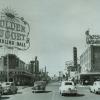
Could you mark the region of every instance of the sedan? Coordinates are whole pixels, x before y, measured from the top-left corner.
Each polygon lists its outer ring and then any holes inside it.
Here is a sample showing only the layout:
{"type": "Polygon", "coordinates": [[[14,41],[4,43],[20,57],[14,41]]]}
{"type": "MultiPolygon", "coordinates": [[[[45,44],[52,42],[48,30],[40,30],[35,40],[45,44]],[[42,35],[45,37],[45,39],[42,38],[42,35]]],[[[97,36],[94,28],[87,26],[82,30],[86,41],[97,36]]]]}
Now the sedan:
{"type": "Polygon", "coordinates": [[[75,85],[72,81],[62,81],[60,88],[59,86],[59,91],[62,96],[65,94],[75,94],[76,96],[77,92],[77,89],[75,85]]]}
{"type": "Polygon", "coordinates": [[[44,92],[46,88],[46,82],[44,81],[38,81],[34,82],[34,84],[33,88],[32,88],[34,93],[37,92],[44,92]]]}
{"type": "Polygon", "coordinates": [[[15,86],[14,82],[3,82],[2,85],[3,90],[3,94],[10,94],[17,93],[18,88],[15,86]]]}
{"type": "Polygon", "coordinates": [[[95,81],[92,86],[91,85],[89,89],[90,91],[91,92],[96,93],[100,93],[100,81],[95,81]]]}

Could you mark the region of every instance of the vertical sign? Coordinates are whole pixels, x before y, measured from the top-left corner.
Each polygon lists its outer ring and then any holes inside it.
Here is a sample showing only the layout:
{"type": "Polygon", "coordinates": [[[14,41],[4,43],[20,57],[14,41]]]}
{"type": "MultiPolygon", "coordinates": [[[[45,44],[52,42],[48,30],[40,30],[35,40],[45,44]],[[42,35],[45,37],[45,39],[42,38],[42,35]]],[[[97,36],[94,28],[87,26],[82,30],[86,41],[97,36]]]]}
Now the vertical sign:
{"type": "Polygon", "coordinates": [[[77,72],[77,48],[75,47],[73,47],[73,56],[74,66],[77,72]]]}

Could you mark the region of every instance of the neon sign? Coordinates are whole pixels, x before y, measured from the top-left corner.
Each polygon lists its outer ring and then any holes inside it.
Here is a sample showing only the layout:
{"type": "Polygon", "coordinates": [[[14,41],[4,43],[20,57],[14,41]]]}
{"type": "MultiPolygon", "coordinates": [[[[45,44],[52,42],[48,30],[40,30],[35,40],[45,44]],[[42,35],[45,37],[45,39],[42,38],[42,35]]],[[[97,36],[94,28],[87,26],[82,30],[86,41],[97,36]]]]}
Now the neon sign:
{"type": "Polygon", "coordinates": [[[0,21],[0,44],[1,48],[3,46],[5,46],[12,49],[15,48],[19,49],[20,50],[25,50],[29,48],[30,46],[29,36],[30,30],[29,24],[25,21],[23,17],[19,18],[21,17],[18,17],[16,13],[15,13],[11,10],[7,8],[8,9],[4,9],[1,14],[0,21]]]}
{"type": "Polygon", "coordinates": [[[85,32],[86,36],[86,43],[89,44],[100,44],[100,35],[91,35],[89,34],[89,30],[88,30],[85,32]]]}

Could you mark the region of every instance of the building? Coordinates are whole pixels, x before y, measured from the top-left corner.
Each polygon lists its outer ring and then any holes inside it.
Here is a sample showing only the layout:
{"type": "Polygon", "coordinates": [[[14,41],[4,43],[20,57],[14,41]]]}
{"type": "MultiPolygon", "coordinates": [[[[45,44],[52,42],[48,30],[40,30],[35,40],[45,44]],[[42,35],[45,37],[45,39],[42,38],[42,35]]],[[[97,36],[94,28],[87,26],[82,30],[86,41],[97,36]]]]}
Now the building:
{"type": "Polygon", "coordinates": [[[80,77],[80,82],[83,84],[91,84],[95,81],[100,79],[100,46],[98,45],[89,45],[86,50],[80,57],[81,72],[80,77]]]}
{"type": "MultiPolygon", "coordinates": [[[[80,63],[78,59],[77,58],[77,62],[74,66],[74,61],[66,61],[65,64],[65,68],[66,80],[71,80],[78,83],[79,82],[80,74],[79,74],[81,71],[81,67],[79,63],[80,63]]],[[[75,59],[74,58],[74,60],[75,60],[75,59]]]]}
{"type": "Polygon", "coordinates": [[[32,71],[31,73],[32,69],[32,67],[30,70],[29,65],[30,64],[25,64],[25,62],[20,59],[14,54],[7,54],[9,55],[2,56],[0,59],[0,81],[2,82],[7,81],[7,77],[9,76],[8,82],[9,81],[13,81],[17,84],[15,85],[30,85],[32,82],[34,77],[32,71]],[[8,71],[8,75],[7,73],[8,71]]]}
{"type": "Polygon", "coordinates": [[[35,60],[31,60],[29,64],[29,69],[31,73],[32,73],[34,77],[34,81],[39,80],[40,80],[40,76],[39,65],[39,60],[38,62],[37,57],[36,55],[35,60]]]}
{"type": "Polygon", "coordinates": [[[37,59],[37,55],[35,58],[35,62],[34,60],[35,64],[34,62],[35,66],[35,73],[38,74],[39,72],[39,61],[37,59]]]}

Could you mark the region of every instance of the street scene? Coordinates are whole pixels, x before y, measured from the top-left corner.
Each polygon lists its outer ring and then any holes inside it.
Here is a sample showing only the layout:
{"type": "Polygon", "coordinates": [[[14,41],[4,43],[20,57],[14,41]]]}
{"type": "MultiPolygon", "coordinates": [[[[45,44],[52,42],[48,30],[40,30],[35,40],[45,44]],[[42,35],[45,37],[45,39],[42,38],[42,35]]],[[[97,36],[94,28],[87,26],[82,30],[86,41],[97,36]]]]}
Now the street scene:
{"type": "Polygon", "coordinates": [[[30,87],[26,87],[24,88],[20,87],[17,93],[18,94],[10,95],[3,95],[1,98],[1,100],[29,100],[27,99],[32,100],[32,99],[35,100],[67,100],[65,99],[70,100],[83,100],[87,99],[90,100],[94,100],[96,97],[96,100],[99,100],[100,96],[100,94],[96,94],[92,93],[89,92],[89,87],[85,86],[84,87],[80,86],[78,86],[78,94],[76,95],[68,95],[62,96],[60,95],[58,90],[59,86],[60,85],[56,82],[54,83],[47,84],[49,85],[46,87],[47,92],[45,93],[34,93],[32,92],[32,88],[30,87]]]}
{"type": "Polygon", "coordinates": [[[99,12],[100,6],[100,0],[25,0],[0,0],[0,100],[67,100],[99,100],[100,98],[100,27],[99,29],[100,23],[100,10],[99,12]]]}

